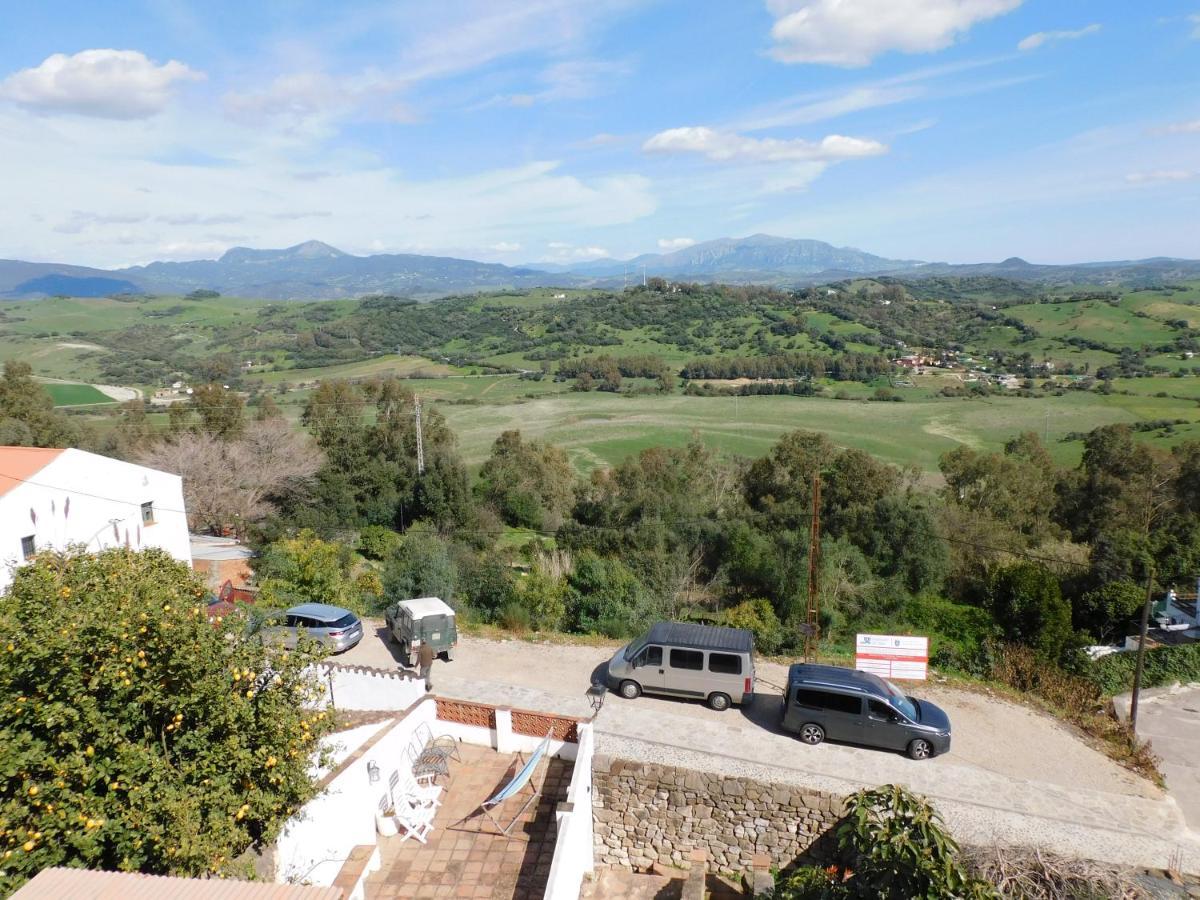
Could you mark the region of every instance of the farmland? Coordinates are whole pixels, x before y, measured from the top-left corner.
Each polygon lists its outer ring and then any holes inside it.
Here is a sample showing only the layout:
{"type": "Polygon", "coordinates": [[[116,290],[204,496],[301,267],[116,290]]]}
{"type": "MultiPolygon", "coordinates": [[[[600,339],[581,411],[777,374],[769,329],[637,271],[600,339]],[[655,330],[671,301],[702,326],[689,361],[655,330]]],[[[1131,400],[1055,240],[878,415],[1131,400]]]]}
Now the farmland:
{"type": "Polygon", "coordinates": [[[0,359],[28,360],[39,377],[70,382],[50,386],[55,403],[90,417],[101,431],[110,426],[101,405],[112,402],[91,384],[123,384],[150,393],[174,380],[227,382],[250,394],[269,393],[296,423],[313,385],[323,379],[405,378],[426,401],[441,404],[470,465],[478,466],[498,432],[511,428],[561,444],[581,471],[609,464],[650,445],[683,445],[694,435],[716,449],[745,456],[760,454],[785,430],[809,428],[898,464],[936,473],[938,456],[957,445],[994,449],[1019,430],[1043,433],[1059,463],[1076,462],[1081,444],[1062,438],[1111,422],[1144,423],[1138,438],[1168,445],[1200,435],[1200,365],[1187,348],[1200,349],[1200,286],[1190,285],[1124,293],[1043,293],[996,279],[899,283],[862,279],[792,294],[767,289],[702,286],[624,292],[542,289],[451,298],[428,305],[391,298],[292,303],[230,298],[136,297],[0,302],[0,359]],[[774,355],[829,366],[839,359],[879,360],[915,349],[957,347],[969,364],[1018,374],[1027,390],[975,389],[981,380],[962,367],[891,375],[857,364],[863,375],[827,373],[811,379],[811,396],[711,396],[745,386],[747,379],[697,381],[707,396],[687,396],[680,385],[627,375],[615,393],[580,391],[573,380],[554,377],[561,366],[591,356],[656,359],[671,372],[703,359],[748,360],[774,355]],[[904,403],[869,402],[883,389],[904,403]]]}

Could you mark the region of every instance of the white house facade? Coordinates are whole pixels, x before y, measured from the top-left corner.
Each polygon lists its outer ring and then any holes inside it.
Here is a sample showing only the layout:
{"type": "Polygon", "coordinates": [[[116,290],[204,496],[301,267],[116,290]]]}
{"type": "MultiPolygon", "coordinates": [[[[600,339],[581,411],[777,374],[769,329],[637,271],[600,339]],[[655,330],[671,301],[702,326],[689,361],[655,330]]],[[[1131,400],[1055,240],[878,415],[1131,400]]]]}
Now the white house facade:
{"type": "Polygon", "coordinates": [[[0,593],[11,583],[14,569],[39,551],[78,545],[94,552],[117,545],[137,549],[160,547],[173,557],[190,565],[191,559],[181,477],[171,474],[80,450],[0,447],[0,593]]]}

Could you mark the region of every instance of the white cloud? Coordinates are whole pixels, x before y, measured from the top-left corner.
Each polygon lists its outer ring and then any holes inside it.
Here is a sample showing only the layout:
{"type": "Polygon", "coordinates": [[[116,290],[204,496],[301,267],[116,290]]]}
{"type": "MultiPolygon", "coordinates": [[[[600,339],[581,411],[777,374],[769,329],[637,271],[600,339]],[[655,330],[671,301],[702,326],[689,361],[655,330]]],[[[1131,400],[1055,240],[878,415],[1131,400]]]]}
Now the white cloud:
{"type": "Polygon", "coordinates": [[[852,67],[866,66],[877,55],[893,50],[909,53],[924,53],[944,49],[974,25],[1016,9],[1023,0],[767,0],[767,8],[776,19],[771,32],[774,43],[771,53],[778,60],[788,63],[813,63],[852,67]]]}
{"type": "Polygon", "coordinates": [[[1178,134],[1200,133],[1200,119],[1196,120],[1174,123],[1165,127],[1165,133],[1178,134]]]}
{"type": "Polygon", "coordinates": [[[496,252],[503,253],[511,253],[521,250],[522,246],[519,242],[502,241],[497,243],[490,245],[489,249],[496,252]]]}
{"type": "Polygon", "coordinates": [[[1037,32],[1028,36],[1019,42],[1017,46],[1017,50],[1026,51],[1036,49],[1048,43],[1064,40],[1075,40],[1098,32],[1102,29],[1100,24],[1093,23],[1077,30],[1064,30],[1037,32]]]}
{"type": "Polygon", "coordinates": [[[565,262],[593,260],[610,256],[609,250],[596,246],[577,246],[568,242],[552,241],[545,245],[552,252],[544,257],[544,261],[565,262]]]}
{"type": "Polygon", "coordinates": [[[203,80],[205,75],[174,59],[160,66],[136,50],[90,49],[69,56],[61,53],[49,56],[40,65],[15,72],[0,83],[0,98],[8,99],[26,108],[43,113],[68,113],[110,119],[133,119],[146,118],[162,111],[170,101],[177,83],[203,80]]]}
{"type": "Polygon", "coordinates": [[[698,153],[713,161],[724,162],[780,163],[795,162],[818,162],[827,163],[848,159],[879,155],[887,152],[887,146],[876,141],[839,135],[829,135],[818,141],[799,139],[753,138],[727,131],[720,131],[704,126],[692,126],[669,129],[654,135],[643,144],[643,151],[654,153],[698,153]]]}
{"type": "Polygon", "coordinates": [[[1148,171],[1131,173],[1125,176],[1125,180],[1131,184],[1154,184],[1189,181],[1200,177],[1200,172],[1184,169],[1161,169],[1148,171]]]}
{"type": "Polygon", "coordinates": [[[629,75],[634,69],[628,61],[579,59],[560,62],[551,65],[538,74],[538,82],[542,85],[541,89],[532,92],[498,95],[483,103],[479,107],[503,105],[526,107],[548,102],[585,99],[608,93],[615,82],[629,75]]]}
{"type": "Polygon", "coordinates": [[[294,130],[321,124],[329,120],[353,117],[369,106],[372,119],[404,122],[412,121],[412,113],[394,97],[404,86],[404,82],[370,71],[349,77],[334,76],[318,70],[280,75],[263,88],[249,91],[227,93],[223,99],[226,112],[237,121],[250,124],[272,121],[294,130]]]}
{"type": "Polygon", "coordinates": [[[659,249],[668,252],[684,249],[693,245],[697,242],[694,239],[686,237],[680,237],[676,238],[658,238],[657,245],[659,249]]]}

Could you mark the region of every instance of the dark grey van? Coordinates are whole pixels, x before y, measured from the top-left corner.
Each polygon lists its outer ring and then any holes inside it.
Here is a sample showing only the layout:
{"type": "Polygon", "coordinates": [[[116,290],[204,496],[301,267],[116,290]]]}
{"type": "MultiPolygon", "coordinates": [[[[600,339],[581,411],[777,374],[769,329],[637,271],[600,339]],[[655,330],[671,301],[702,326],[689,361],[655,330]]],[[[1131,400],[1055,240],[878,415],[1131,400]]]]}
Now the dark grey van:
{"type": "Polygon", "coordinates": [[[634,699],[644,692],[705,700],[712,709],[723,710],[734,704],[743,704],[752,701],[754,686],[753,635],[747,630],[688,623],[663,622],[654,625],[646,635],[621,648],[607,664],[606,685],[628,699],[634,699]]]}
{"type": "Polygon", "coordinates": [[[946,712],[930,702],[906,696],[895,685],[873,674],[840,667],[810,664],[795,664],[790,667],[783,701],[781,726],[784,730],[796,733],[803,742],[815,746],[826,738],[905,752],[913,759],[923,759],[950,751],[951,725],[946,712]]]}

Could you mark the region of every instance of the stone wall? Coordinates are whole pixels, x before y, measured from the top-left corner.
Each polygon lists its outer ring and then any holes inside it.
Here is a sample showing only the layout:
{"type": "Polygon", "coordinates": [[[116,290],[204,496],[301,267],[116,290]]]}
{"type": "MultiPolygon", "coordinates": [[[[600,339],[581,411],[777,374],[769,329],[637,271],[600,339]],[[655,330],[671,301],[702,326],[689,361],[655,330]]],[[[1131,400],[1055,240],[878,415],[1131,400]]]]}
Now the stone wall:
{"type": "Polygon", "coordinates": [[[705,850],[712,867],[725,873],[738,874],[750,871],[756,854],[768,854],[775,866],[787,866],[841,819],[843,798],[820,791],[662,765],[626,761],[596,753],[593,763],[593,806],[595,822],[595,860],[597,865],[641,869],[655,863],[686,867],[694,849],[705,850]]]}

